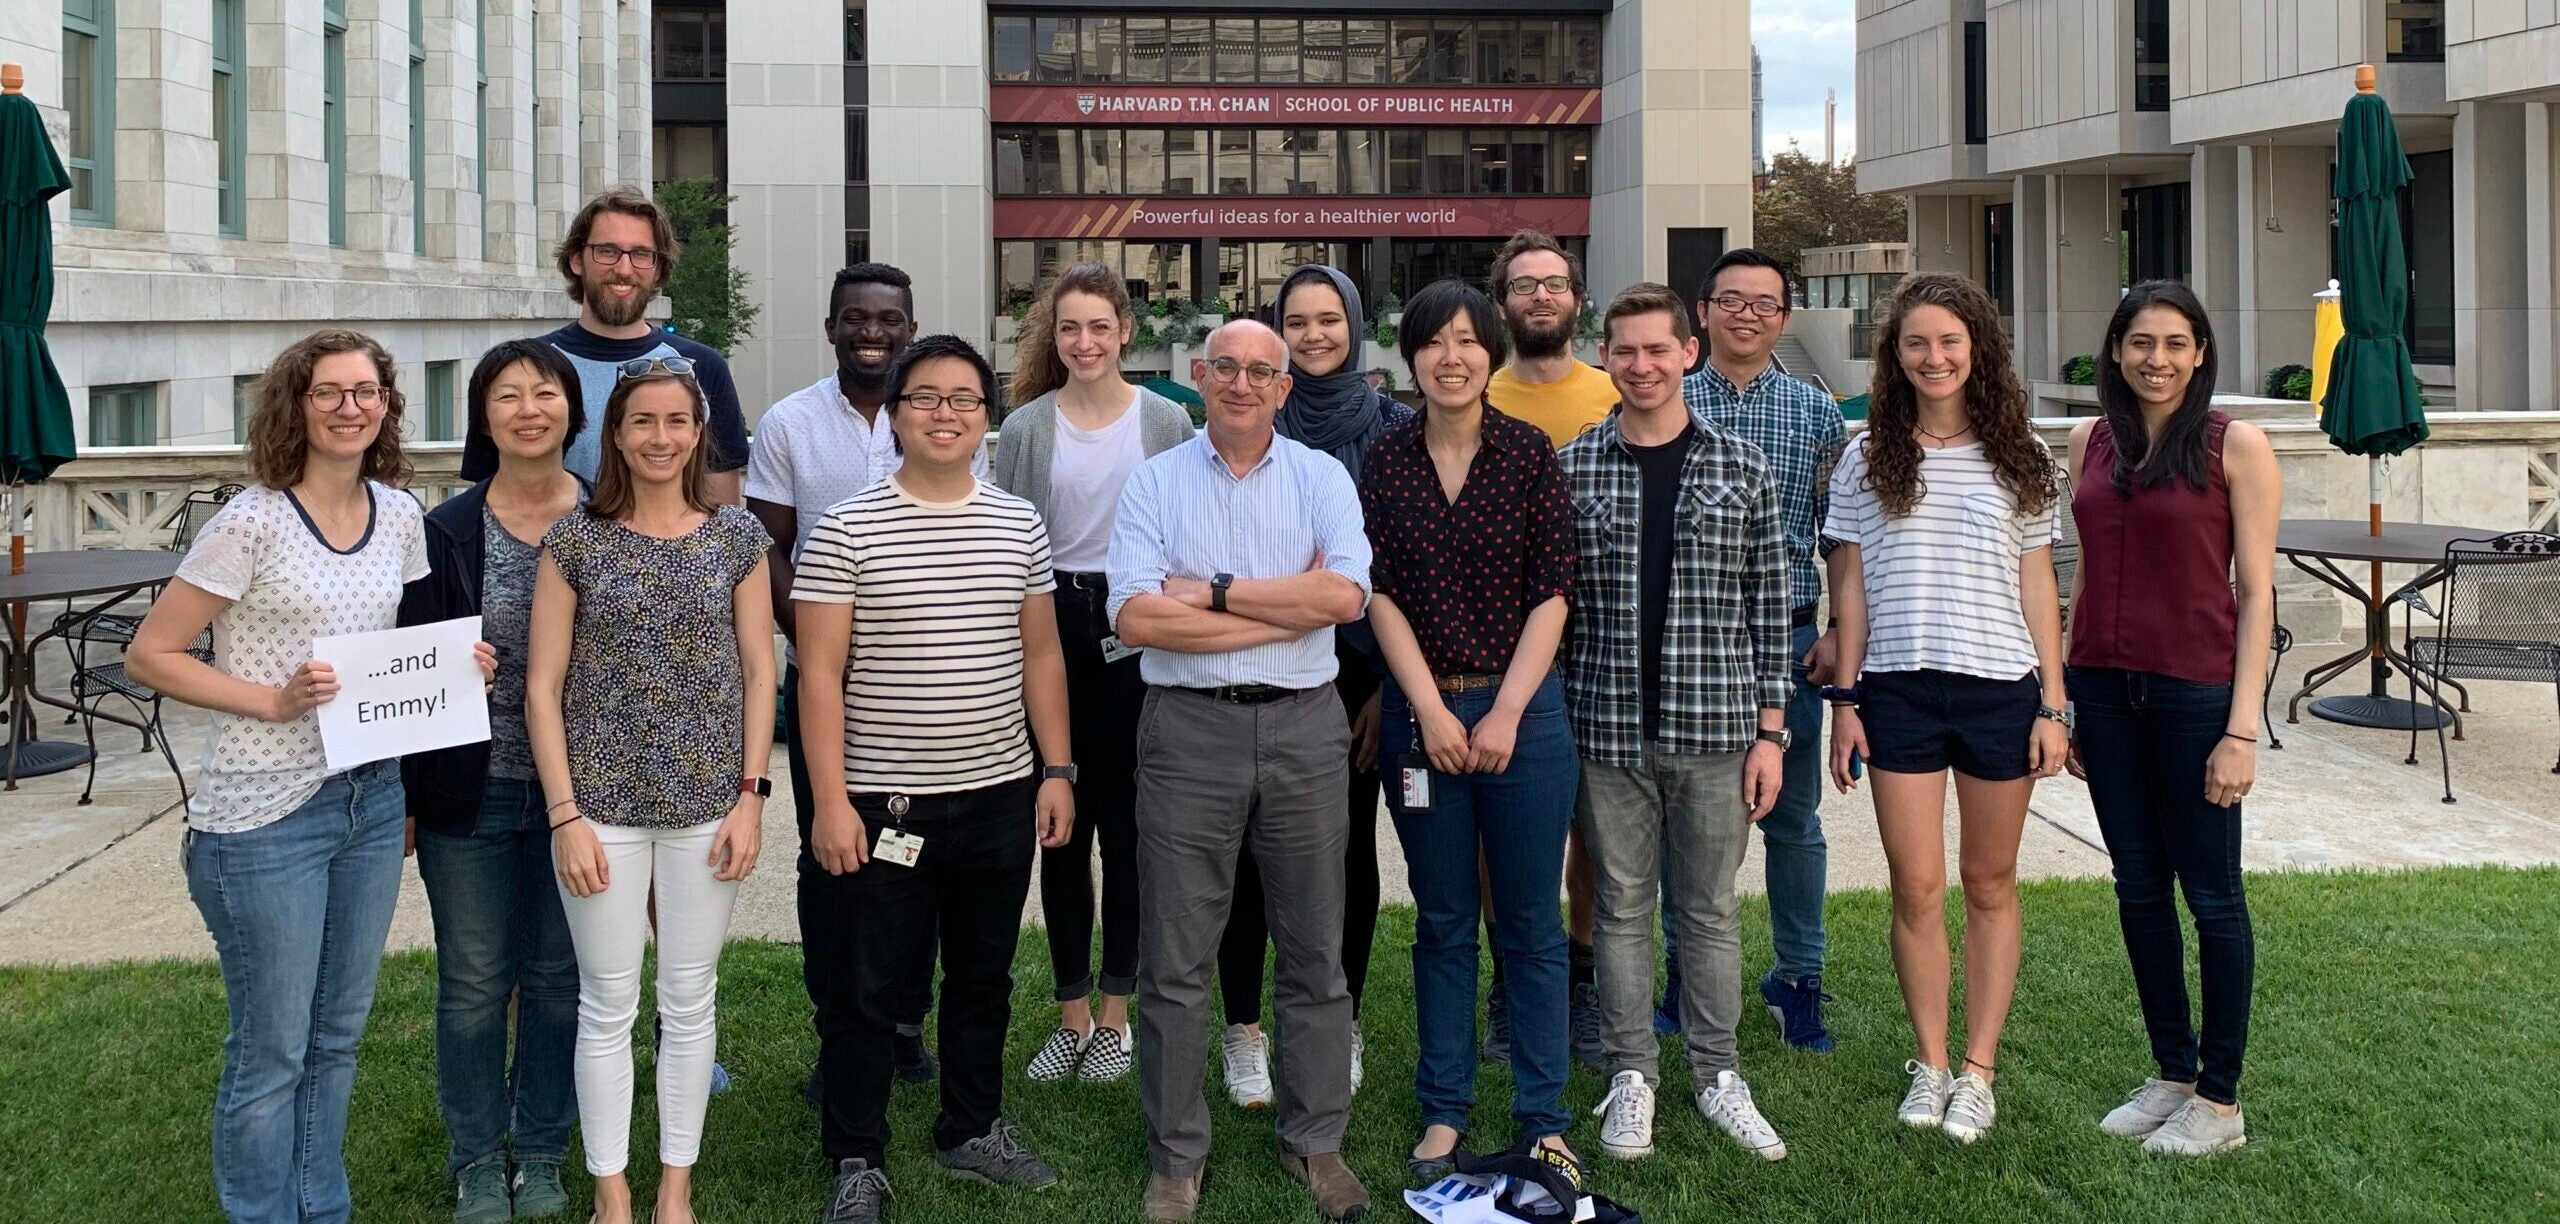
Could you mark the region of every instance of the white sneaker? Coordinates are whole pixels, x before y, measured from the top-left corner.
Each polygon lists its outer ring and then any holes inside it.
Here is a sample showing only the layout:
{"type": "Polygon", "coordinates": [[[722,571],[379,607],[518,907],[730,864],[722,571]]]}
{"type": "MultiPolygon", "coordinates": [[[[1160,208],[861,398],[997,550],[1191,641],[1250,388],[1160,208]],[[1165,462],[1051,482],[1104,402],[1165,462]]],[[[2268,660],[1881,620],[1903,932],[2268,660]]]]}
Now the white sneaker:
{"type": "Polygon", "coordinates": [[[2151,1154],[2203,1157],[2238,1148],[2245,1144],[2245,1120],[2239,1109],[2227,1116],[2212,1108],[2202,1098],[2192,1097],[2144,1142],[2143,1150],[2151,1154]]]}
{"type": "Polygon", "coordinates": [[[1600,1146],[1603,1153],[1614,1158],[1632,1160],[1650,1155],[1654,1149],[1652,1133],[1655,1109],[1655,1091],[1639,1071],[1627,1070],[1613,1075],[1609,1091],[1592,1113],[1603,1118],[1600,1128],[1600,1146]]]}
{"type": "Polygon", "coordinates": [[[1989,1082],[1969,1071],[1956,1076],[1949,1094],[1941,1128],[1960,1143],[1971,1144],[1993,1128],[1996,1117],[1996,1101],[1989,1082]]]}
{"type": "Polygon", "coordinates": [[[2192,1086],[2151,1078],[2104,1118],[2100,1124],[2102,1132],[2112,1136],[2132,1138],[2144,1137],[2158,1130],[2194,1097],[2192,1086]]]}
{"type": "Polygon", "coordinates": [[[1947,1069],[1911,1060],[1906,1062],[1905,1071],[1912,1076],[1912,1083],[1897,1111],[1897,1116],[1905,1125],[1918,1129],[1938,1129],[1942,1124],[1951,1087],[1951,1076],[1947,1069]]]}
{"type": "Polygon", "coordinates": [[[1360,1027],[1356,1022],[1352,1025],[1350,1050],[1351,1092],[1356,1095],[1362,1085],[1364,1076],[1363,1065],[1364,1041],[1360,1027]]]}
{"type": "Polygon", "coordinates": [[[1238,1107],[1250,1110],[1268,1109],[1272,1103],[1272,1089],[1267,1038],[1240,1025],[1229,1025],[1223,1039],[1224,1072],[1228,1095],[1238,1107]]]}
{"type": "Polygon", "coordinates": [[[1730,1070],[1717,1073],[1715,1087],[1698,1095],[1697,1103],[1702,1115],[1746,1149],[1766,1160],[1773,1161],[1783,1160],[1787,1154],[1785,1144],[1756,1108],[1747,1085],[1739,1075],[1730,1070]]]}

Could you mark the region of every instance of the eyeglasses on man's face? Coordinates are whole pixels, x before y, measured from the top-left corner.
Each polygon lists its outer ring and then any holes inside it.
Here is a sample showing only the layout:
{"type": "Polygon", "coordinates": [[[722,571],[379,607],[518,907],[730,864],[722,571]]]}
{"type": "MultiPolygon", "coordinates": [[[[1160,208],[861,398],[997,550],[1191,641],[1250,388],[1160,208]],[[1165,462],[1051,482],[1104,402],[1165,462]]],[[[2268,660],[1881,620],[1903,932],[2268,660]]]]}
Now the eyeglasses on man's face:
{"type": "Polygon", "coordinates": [[[695,362],[679,355],[635,358],[620,363],[618,367],[618,379],[627,379],[646,376],[656,373],[665,373],[689,378],[695,374],[695,362]]]}
{"type": "Polygon", "coordinates": [[[1728,315],[1740,315],[1748,311],[1752,316],[1765,319],[1781,314],[1786,310],[1786,304],[1772,297],[1746,297],[1737,293],[1724,293],[1708,299],[1710,303],[1728,315]]]}
{"type": "Polygon", "coordinates": [[[303,397],[310,408],[320,411],[330,411],[351,400],[360,409],[370,410],[381,406],[384,401],[384,388],[378,384],[364,383],[341,388],[333,384],[322,384],[310,387],[303,397]]]}
{"type": "Polygon", "coordinates": [[[1542,287],[1551,294],[1559,296],[1569,295],[1574,287],[1570,277],[1565,275],[1551,275],[1545,277],[1515,276],[1505,284],[1509,294],[1516,297],[1527,297],[1542,287]]]}
{"type": "Polygon", "coordinates": [[[1241,363],[1230,357],[1211,358],[1206,364],[1206,371],[1211,382],[1232,383],[1241,375],[1248,386],[1254,389],[1268,389],[1282,371],[1266,362],[1241,363]]]}
{"type": "Polygon", "coordinates": [[[959,415],[969,415],[984,411],[987,401],[983,396],[965,392],[946,395],[938,392],[924,391],[904,394],[897,398],[902,406],[921,412],[932,412],[946,407],[959,415]]]}
{"type": "Polygon", "coordinates": [[[610,243],[590,243],[584,249],[588,261],[594,265],[610,267],[627,261],[633,269],[644,271],[656,268],[661,253],[652,248],[640,247],[626,249],[610,243]]]}

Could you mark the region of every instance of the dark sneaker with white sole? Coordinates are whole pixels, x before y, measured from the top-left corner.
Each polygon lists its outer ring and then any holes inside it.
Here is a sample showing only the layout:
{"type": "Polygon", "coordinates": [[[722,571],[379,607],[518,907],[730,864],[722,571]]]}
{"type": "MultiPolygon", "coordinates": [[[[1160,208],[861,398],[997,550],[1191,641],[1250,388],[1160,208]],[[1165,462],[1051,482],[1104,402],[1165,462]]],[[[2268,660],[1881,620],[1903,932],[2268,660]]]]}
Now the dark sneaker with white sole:
{"type": "Polygon", "coordinates": [[[511,1219],[513,1211],[508,1188],[507,1159],[502,1152],[486,1157],[464,1168],[455,1176],[456,1202],[452,1218],[459,1224],[483,1224],[511,1219]]]}
{"type": "Polygon", "coordinates": [[[879,1224],[885,1206],[893,1195],[884,1171],[869,1167],[868,1162],[859,1158],[846,1158],[838,1162],[838,1170],[828,1202],[819,1217],[821,1224],[879,1224]]]}
{"type": "Polygon", "coordinates": [[[1792,1048],[1807,1052],[1824,1053],[1833,1050],[1833,1040],[1825,1027],[1822,1004],[1832,1001],[1832,997],[1822,991],[1820,974],[1808,975],[1790,982],[1773,969],[1762,978],[1759,990],[1765,1005],[1778,1024],[1784,1041],[1792,1048]]]}
{"type": "Polygon", "coordinates": [[[1053,1186],[1059,1178],[1055,1170],[1022,1143],[1016,1126],[1000,1117],[987,1134],[950,1149],[938,1150],[933,1161],[952,1175],[1000,1186],[1014,1186],[1040,1190],[1053,1186]]]}
{"type": "Polygon", "coordinates": [[[569,1199],[561,1179],[560,1162],[556,1160],[528,1160],[517,1164],[512,1186],[514,1219],[542,1218],[557,1214],[568,1207],[569,1199]]]}

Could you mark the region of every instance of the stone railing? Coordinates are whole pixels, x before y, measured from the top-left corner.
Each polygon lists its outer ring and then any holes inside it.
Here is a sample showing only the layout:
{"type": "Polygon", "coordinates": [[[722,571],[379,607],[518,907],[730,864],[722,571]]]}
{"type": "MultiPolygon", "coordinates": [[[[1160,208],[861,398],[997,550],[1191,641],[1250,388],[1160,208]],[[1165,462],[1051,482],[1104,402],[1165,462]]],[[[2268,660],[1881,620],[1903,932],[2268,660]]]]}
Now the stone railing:
{"type": "MultiPolygon", "coordinates": [[[[85,451],[43,483],[28,487],[29,521],[24,524],[33,548],[41,550],[154,548],[167,546],[173,522],[190,493],[248,480],[241,447],[110,447],[85,451]]],[[[429,507],[465,485],[458,477],[461,443],[410,443],[405,449],[417,472],[409,487],[429,507]]]]}

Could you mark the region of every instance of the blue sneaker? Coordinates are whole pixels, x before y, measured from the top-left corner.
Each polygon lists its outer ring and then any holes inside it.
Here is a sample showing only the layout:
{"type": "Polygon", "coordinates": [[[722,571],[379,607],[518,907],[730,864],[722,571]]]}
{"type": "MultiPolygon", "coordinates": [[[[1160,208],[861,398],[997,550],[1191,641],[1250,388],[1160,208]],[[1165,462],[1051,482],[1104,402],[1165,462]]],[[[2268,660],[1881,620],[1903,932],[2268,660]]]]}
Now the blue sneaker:
{"type": "Polygon", "coordinates": [[[1669,952],[1670,940],[1666,936],[1666,977],[1664,989],[1653,1015],[1653,1030],[1658,1037],[1679,1034],[1683,1028],[1680,1000],[1682,984],[1677,958],[1669,952]]]}
{"type": "Polygon", "coordinates": [[[1761,979],[1760,993],[1769,1011],[1780,1025],[1783,1039],[1790,1047],[1807,1052],[1823,1053],[1832,1051],[1833,1042],[1824,1024],[1822,1006],[1833,998],[1821,990],[1820,975],[1807,975],[1791,985],[1773,969],[1761,979]]]}
{"type": "Polygon", "coordinates": [[[709,1092],[713,1095],[726,1094],[732,1087],[731,1076],[723,1064],[715,1060],[713,1065],[709,1092]]]}

